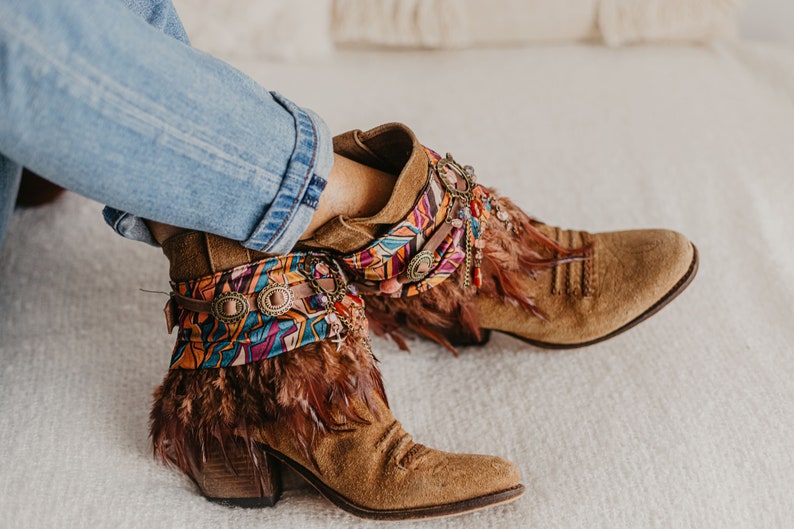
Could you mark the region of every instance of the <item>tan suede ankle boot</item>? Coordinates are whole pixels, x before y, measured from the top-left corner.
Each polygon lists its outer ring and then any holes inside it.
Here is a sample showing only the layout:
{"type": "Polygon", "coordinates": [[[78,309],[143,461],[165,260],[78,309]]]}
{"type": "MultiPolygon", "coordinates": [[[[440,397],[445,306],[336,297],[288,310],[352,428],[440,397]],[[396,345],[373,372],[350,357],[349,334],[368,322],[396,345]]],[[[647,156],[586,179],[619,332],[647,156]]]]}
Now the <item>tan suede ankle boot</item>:
{"type": "Polygon", "coordinates": [[[179,329],[170,372],[156,392],[151,418],[151,432],[155,453],[190,476],[210,500],[247,507],[274,505],[281,492],[279,474],[282,464],[291,467],[334,504],[355,515],[377,519],[425,518],[460,513],[510,501],[524,493],[516,467],[497,457],[443,453],[415,443],[391,414],[369,344],[361,300],[349,290],[344,274],[332,258],[318,253],[295,253],[274,258],[248,250],[234,242],[202,233],[187,232],[168,239],[162,246],[171,263],[172,297],[167,308],[170,325],[178,323],[179,329]]]}
{"type": "Polygon", "coordinates": [[[405,125],[389,124],[365,132],[353,130],[334,139],[335,152],[397,176],[391,198],[381,212],[366,218],[339,217],[321,227],[302,247],[321,248],[337,253],[368,298],[367,313],[375,333],[389,334],[405,347],[399,332],[405,326],[454,350],[456,344],[484,343],[492,329],[502,331],[544,348],[569,348],[592,344],[615,336],[651,316],[679,294],[693,280],[699,260],[694,245],[682,235],[668,230],[642,230],[592,234],[551,227],[532,219],[511,202],[477,183],[473,168],[459,165],[449,154],[445,158],[422,146],[405,125]]]}

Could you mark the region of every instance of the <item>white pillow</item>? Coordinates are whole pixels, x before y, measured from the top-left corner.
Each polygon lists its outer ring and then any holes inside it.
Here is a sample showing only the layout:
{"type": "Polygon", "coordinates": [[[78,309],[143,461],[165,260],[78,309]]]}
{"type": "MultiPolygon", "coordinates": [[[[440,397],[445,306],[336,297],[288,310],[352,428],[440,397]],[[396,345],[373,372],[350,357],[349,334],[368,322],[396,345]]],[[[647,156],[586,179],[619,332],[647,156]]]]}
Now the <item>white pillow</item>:
{"type": "Polygon", "coordinates": [[[738,0],[601,0],[599,11],[598,24],[604,41],[611,46],[634,42],[673,41],[705,42],[735,35],[736,16],[738,0]]]}
{"type": "Polygon", "coordinates": [[[733,34],[734,20],[738,0],[333,0],[332,36],[337,43],[366,43],[391,46],[442,48],[471,46],[602,39],[612,45],[645,41],[705,41],[733,34]]]}
{"type": "Polygon", "coordinates": [[[598,36],[596,24],[598,0],[334,0],[332,34],[336,43],[368,43],[392,46],[442,48],[535,42],[588,40],[598,36]]]}

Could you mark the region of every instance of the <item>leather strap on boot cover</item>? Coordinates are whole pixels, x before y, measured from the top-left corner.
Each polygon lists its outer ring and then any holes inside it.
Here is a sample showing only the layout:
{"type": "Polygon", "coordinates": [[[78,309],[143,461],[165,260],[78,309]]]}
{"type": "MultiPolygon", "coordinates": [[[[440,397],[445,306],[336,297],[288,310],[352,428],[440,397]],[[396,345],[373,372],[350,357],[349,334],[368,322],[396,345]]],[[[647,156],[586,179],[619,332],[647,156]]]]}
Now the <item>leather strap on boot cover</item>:
{"type": "Polygon", "coordinates": [[[343,256],[341,260],[365,290],[373,290],[385,295],[396,297],[412,296],[429,289],[450,277],[461,264],[465,263],[467,269],[466,282],[473,266],[476,287],[482,253],[481,237],[490,216],[492,198],[485,188],[476,184],[473,169],[460,167],[448,154],[444,159],[430,149],[425,149],[430,177],[414,206],[402,220],[394,225],[384,234],[360,250],[343,256]]]}
{"type": "Polygon", "coordinates": [[[326,339],[341,339],[350,332],[366,340],[367,324],[363,310],[363,302],[354,292],[337,262],[323,254],[312,252],[299,252],[277,257],[268,257],[234,266],[241,259],[251,256],[251,252],[233,241],[196,232],[188,232],[164,242],[164,251],[172,260],[172,275],[176,277],[197,270],[213,272],[201,276],[172,282],[172,296],[165,308],[170,328],[178,324],[178,335],[171,362],[171,368],[188,369],[226,367],[259,361],[326,339]]]}

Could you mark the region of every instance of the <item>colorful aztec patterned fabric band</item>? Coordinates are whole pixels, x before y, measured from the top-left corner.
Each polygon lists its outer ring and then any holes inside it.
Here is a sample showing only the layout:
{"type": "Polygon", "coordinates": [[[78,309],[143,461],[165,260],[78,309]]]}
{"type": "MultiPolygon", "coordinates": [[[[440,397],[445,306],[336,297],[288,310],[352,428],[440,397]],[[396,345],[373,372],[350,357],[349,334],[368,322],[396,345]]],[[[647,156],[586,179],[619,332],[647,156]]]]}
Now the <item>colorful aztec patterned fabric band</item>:
{"type": "Polygon", "coordinates": [[[166,309],[173,308],[183,300],[183,305],[207,305],[213,307],[208,311],[189,310],[180,306],[177,316],[179,331],[171,362],[171,369],[190,369],[226,367],[259,361],[329,338],[340,339],[351,331],[367,336],[366,320],[363,310],[363,302],[353,291],[337,263],[325,255],[311,252],[300,252],[253,262],[225,271],[184,282],[172,283],[174,296],[166,309]],[[295,296],[295,291],[308,292],[303,297],[295,296]],[[331,289],[322,285],[335,285],[331,289]]]}
{"type": "Polygon", "coordinates": [[[474,261],[474,285],[478,287],[478,258],[482,259],[480,239],[492,207],[488,191],[482,186],[476,184],[473,168],[458,166],[449,154],[445,158],[425,147],[429,162],[428,181],[415,206],[406,219],[397,224],[381,237],[361,250],[340,259],[362,287],[395,297],[408,297],[430,289],[448,278],[464,263],[469,269],[474,261]],[[445,223],[451,224],[451,228],[445,238],[430,251],[423,251],[423,247],[445,223]],[[410,273],[419,259],[425,259],[429,265],[420,276],[410,273]],[[397,288],[384,289],[385,282],[399,280],[397,288]]]}

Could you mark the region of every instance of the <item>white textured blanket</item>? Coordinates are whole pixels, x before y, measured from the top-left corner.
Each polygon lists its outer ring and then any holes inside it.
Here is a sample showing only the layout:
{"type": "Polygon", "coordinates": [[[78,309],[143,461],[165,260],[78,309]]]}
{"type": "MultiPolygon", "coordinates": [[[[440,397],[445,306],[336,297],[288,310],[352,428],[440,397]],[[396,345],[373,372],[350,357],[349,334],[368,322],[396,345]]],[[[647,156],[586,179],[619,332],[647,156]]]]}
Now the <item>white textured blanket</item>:
{"type": "MultiPolygon", "coordinates": [[[[669,227],[687,233],[701,249],[701,269],[691,288],[654,318],[618,338],[590,348],[563,352],[545,352],[499,334],[484,348],[467,348],[458,359],[435,345],[415,340],[412,354],[401,353],[392,343],[374,340],[395,413],[420,442],[443,449],[499,454],[518,463],[528,493],[516,503],[452,519],[398,525],[402,527],[551,528],[794,528],[794,245],[792,237],[794,190],[794,51],[743,45],[732,48],[657,47],[616,49],[575,47],[432,53],[342,53],[325,64],[292,65],[251,62],[240,65],[263,83],[320,112],[336,132],[399,119],[413,126],[422,141],[477,167],[478,174],[545,221],[594,231],[636,227],[669,227]]],[[[72,195],[49,207],[17,214],[0,260],[0,528],[295,528],[398,527],[361,521],[339,511],[305,486],[293,483],[276,508],[257,511],[224,508],[203,500],[188,479],[153,462],[146,437],[151,392],[166,370],[171,344],[160,312],[165,298],[137,291],[167,289],[167,264],[157,250],[118,238],[101,222],[98,205],[72,195]]]]}

